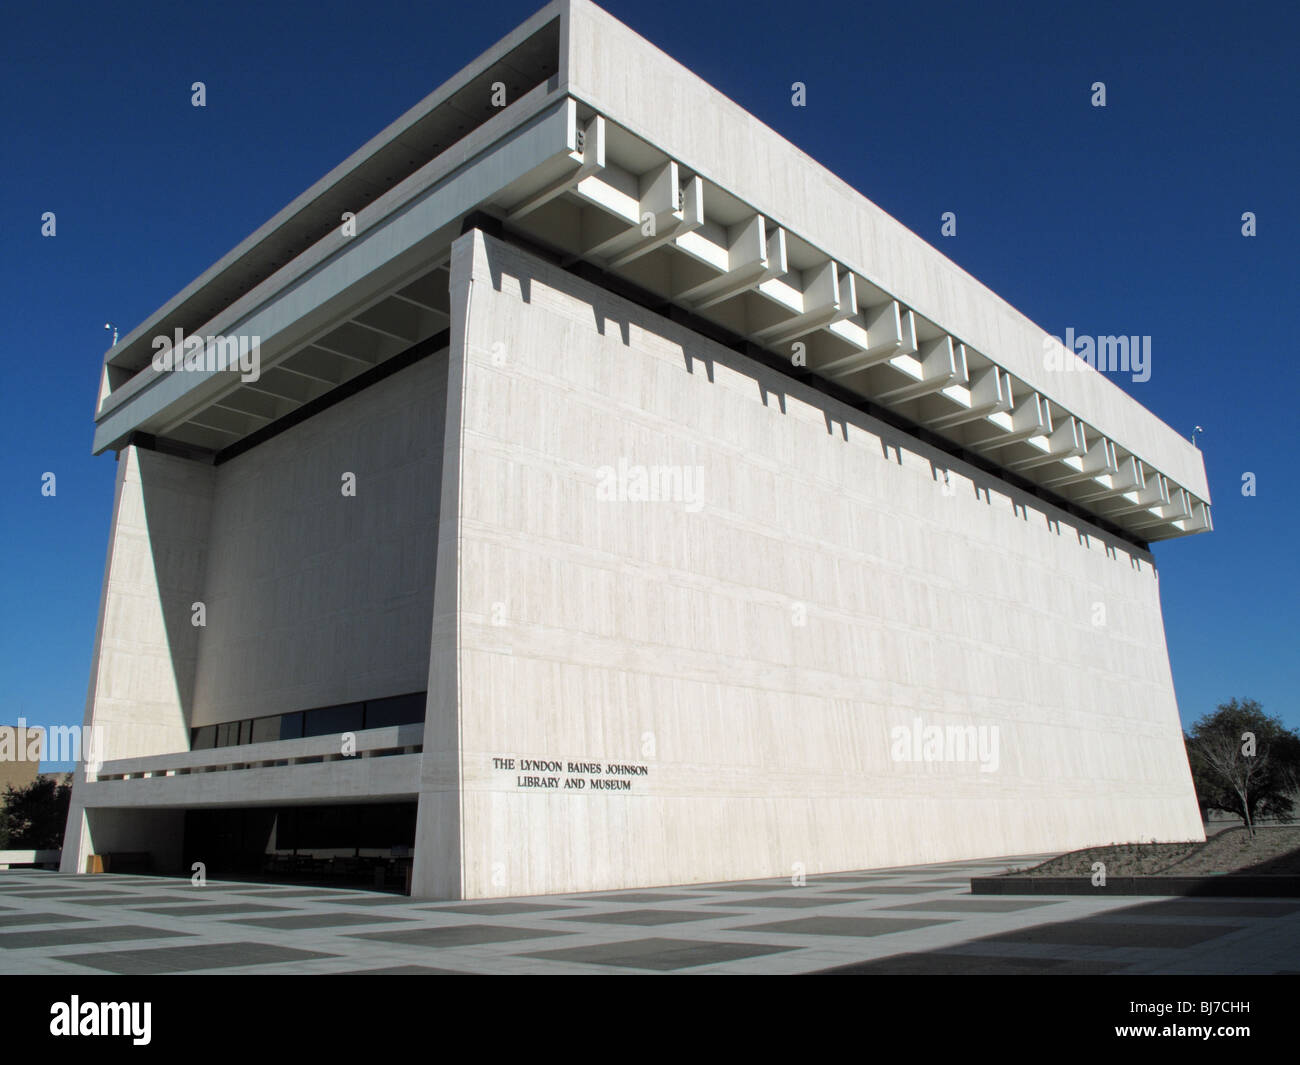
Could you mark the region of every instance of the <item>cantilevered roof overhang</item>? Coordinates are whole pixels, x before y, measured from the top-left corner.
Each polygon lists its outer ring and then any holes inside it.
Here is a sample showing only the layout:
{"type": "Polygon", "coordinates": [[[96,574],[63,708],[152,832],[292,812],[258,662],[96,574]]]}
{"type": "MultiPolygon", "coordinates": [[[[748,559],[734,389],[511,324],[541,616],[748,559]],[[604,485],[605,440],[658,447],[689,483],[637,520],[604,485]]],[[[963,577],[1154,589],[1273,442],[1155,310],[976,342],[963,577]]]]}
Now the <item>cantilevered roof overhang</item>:
{"type": "Polygon", "coordinates": [[[107,355],[94,448],[120,448],[140,434],[215,457],[356,377],[421,345],[436,344],[449,323],[446,266],[450,244],[469,217],[491,219],[495,227],[694,317],[844,394],[851,394],[1060,499],[1142,543],[1210,529],[1209,496],[1201,453],[1119,388],[911,232],[711,87],[586,0],[563,0],[549,5],[384,131],[132,332],[107,355]],[[250,382],[229,371],[172,373],[152,367],[153,337],[184,334],[260,337],[261,376],[250,382]],[[343,224],[343,212],[355,214],[355,236],[343,224]]]}

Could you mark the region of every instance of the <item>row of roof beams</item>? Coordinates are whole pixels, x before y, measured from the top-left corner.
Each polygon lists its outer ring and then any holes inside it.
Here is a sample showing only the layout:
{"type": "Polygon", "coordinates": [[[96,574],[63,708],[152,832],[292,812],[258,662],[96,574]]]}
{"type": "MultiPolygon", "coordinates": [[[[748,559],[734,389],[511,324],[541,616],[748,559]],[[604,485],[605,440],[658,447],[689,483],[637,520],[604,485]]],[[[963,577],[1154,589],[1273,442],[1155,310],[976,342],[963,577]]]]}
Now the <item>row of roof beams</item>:
{"type": "MultiPolygon", "coordinates": [[[[482,206],[501,214],[507,224],[653,291],[775,352],[799,344],[808,370],[886,407],[1043,486],[1149,542],[1210,529],[1209,505],[1059,405],[821,251],[614,123],[566,96],[566,142],[543,168],[509,183],[498,196],[486,191],[482,206]],[[575,225],[572,210],[584,212],[575,225]]],[[[180,438],[213,449],[234,440],[393,354],[391,350],[362,352],[319,336],[302,351],[275,363],[287,388],[264,382],[273,402],[240,400],[244,387],[227,388],[211,416],[193,410],[167,428],[180,438]]],[[[137,379],[118,396],[102,390],[100,417],[146,382],[137,379]]],[[[401,203],[390,196],[381,209],[391,214],[401,203]]],[[[421,299],[437,318],[447,312],[421,299]]]]}
{"type": "Polygon", "coordinates": [[[611,134],[625,143],[631,135],[594,113],[574,126],[568,172],[513,203],[502,204],[506,223],[551,244],[564,239],[569,253],[643,285],[668,275],[666,298],[745,336],[766,349],[802,359],[806,368],[953,440],[1147,540],[1165,539],[1211,529],[1209,505],[958,339],[754,210],[731,222],[742,205],[671,158],[638,172],[621,167],[609,156],[611,134]],[[580,226],[529,222],[561,200],[585,210],[580,226]],[[669,251],[686,259],[667,270],[636,272],[636,262],[669,251]],[[705,202],[721,204],[721,220],[708,218],[705,202]],[[605,222],[592,221],[590,208],[605,222]]]}

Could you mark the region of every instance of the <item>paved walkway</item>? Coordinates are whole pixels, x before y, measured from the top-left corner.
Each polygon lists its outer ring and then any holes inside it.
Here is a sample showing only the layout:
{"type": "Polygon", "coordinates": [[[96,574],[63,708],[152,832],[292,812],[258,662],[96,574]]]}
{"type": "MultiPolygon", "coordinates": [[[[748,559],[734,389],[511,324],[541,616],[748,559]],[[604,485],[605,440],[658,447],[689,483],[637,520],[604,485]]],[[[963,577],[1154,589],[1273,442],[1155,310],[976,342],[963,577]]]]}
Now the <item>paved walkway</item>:
{"type": "Polygon", "coordinates": [[[604,893],[444,904],[352,890],[211,881],[201,888],[184,879],[121,875],[73,876],[26,870],[0,871],[0,973],[645,973],[649,972],[732,973],[1271,973],[1300,971],[1300,900],[970,896],[968,878],[1037,862],[1039,855],[811,877],[800,888],[783,879],[604,893]]]}

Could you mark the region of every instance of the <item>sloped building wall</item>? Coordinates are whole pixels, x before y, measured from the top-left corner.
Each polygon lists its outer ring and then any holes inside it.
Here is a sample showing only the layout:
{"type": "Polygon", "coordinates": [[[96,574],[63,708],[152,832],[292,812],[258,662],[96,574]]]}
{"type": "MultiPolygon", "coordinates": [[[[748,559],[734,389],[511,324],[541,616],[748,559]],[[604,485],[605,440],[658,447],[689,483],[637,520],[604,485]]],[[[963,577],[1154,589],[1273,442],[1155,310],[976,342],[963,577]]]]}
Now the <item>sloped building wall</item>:
{"type": "Polygon", "coordinates": [[[1151,556],[885,425],[476,230],[454,245],[451,398],[443,503],[443,544],[433,660],[443,662],[442,715],[459,720],[437,793],[423,797],[416,893],[454,893],[455,866],[466,897],[501,896],[786,875],[1072,848],[1123,840],[1202,839],[1173,690],[1151,556]]]}

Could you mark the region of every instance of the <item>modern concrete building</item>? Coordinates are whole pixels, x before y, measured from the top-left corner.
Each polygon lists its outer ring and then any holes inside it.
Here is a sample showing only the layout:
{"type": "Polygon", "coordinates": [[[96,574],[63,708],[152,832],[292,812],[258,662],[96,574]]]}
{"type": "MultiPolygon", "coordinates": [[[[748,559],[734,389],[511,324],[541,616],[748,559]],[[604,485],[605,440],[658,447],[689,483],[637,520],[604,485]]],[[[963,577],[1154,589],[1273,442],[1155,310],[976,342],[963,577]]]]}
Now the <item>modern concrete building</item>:
{"type": "Polygon", "coordinates": [[[1144,840],[1203,839],[1180,730],[1149,543],[1210,529],[1209,496],[1201,453],[1127,394],[918,237],[714,89],[586,0],[552,2],[346,160],[120,341],[106,356],[93,449],[117,453],[117,488],[86,719],[104,731],[103,764],[77,776],[63,868],[83,869],[92,854],[148,852],[157,868],[205,862],[210,874],[267,864],[306,876],[331,854],[359,866],[411,862],[415,895],[472,898],[793,875],[1144,840]]]}

